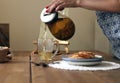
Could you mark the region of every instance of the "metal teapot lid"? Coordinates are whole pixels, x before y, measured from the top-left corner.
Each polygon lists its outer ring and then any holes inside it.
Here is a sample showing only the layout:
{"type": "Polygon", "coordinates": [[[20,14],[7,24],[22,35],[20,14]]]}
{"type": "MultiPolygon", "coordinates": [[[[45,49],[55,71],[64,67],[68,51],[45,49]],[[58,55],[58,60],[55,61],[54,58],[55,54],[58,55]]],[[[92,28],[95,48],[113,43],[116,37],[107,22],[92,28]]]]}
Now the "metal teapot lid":
{"type": "Polygon", "coordinates": [[[40,16],[41,21],[45,23],[50,23],[54,21],[58,18],[58,12],[47,13],[46,10],[48,9],[44,8],[41,13],[40,16]]]}

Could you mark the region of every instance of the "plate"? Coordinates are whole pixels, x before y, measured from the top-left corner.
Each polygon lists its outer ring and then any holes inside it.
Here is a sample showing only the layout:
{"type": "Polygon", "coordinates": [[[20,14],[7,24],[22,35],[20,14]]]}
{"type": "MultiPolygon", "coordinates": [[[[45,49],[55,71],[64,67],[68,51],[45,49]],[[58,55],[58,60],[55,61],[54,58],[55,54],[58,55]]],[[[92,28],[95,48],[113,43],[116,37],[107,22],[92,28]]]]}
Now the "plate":
{"type": "Polygon", "coordinates": [[[101,55],[95,55],[95,58],[87,59],[79,58],[75,59],[77,58],[68,58],[71,56],[68,55],[66,55],[62,57],[62,60],[66,62],[71,65],[97,65],[101,63],[103,59],[101,55]]]}

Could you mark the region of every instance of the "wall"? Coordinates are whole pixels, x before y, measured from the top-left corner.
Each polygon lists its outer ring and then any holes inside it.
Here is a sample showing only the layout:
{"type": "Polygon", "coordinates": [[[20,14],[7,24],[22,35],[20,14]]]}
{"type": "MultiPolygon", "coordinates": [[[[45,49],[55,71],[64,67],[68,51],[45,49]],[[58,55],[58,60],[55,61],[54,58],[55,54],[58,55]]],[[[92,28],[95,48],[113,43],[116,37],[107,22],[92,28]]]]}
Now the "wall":
{"type": "Polygon", "coordinates": [[[76,27],[76,32],[74,36],[71,40],[71,45],[72,49],[83,50],[93,50],[94,48],[94,24],[95,26],[94,20],[94,16],[95,16],[93,11],[86,10],[79,8],[75,8],[77,9],[71,9],[70,13],[70,17],[72,18],[75,23],[76,27]]]}
{"type": "MultiPolygon", "coordinates": [[[[1,0],[0,3],[0,23],[9,23],[10,25],[10,45],[11,49],[16,50],[32,50],[33,48],[33,43],[32,45],[33,40],[37,40],[39,33],[40,26],[40,22],[39,15],[41,11],[46,5],[50,0],[1,0]]],[[[94,50],[95,44],[95,24],[95,15],[93,11],[91,11],[79,8],[70,8],[69,15],[74,22],[75,22],[76,28],[76,32],[72,39],[70,39],[70,47],[69,45],[70,50],[94,50]]]]}
{"type": "Polygon", "coordinates": [[[39,28],[40,22],[39,15],[41,10],[45,4],[42,0],[1,0],[0,3],[0,23],[9,23],[10,25],[10,45],[13,50],[31,50],[33,48],[32,41],[37,38],[37,36],[39,32],[39,28]]]}
{"type": "Polygon", "coordinates": [[[98,24],[96,20],[95,21],[95,50],[98,50],[103,52],[108,53],[110,52],[110,48],[108,39],[107,38],[103,33],[102,30],[98,24]]]}

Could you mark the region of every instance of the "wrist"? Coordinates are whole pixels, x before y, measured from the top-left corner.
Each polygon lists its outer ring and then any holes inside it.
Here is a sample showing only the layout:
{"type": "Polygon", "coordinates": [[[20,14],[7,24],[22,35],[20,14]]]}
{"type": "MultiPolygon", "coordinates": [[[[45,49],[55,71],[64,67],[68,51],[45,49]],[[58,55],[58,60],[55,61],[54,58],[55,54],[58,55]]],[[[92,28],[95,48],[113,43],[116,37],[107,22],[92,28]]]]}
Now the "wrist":
{"type": "Polygon", "coordinates": [[[77,0],[76,3],[78,7],[81,7],[81,4],[82,0],[77,0]]]}

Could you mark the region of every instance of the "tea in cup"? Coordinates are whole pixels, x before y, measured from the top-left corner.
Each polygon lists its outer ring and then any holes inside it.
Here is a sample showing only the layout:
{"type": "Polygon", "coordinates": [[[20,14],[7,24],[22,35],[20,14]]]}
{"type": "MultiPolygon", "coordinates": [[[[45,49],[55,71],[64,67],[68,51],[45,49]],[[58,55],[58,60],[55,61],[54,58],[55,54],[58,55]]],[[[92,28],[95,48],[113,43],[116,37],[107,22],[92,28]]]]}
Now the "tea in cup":
{"type": "Polygon", "coordinates": [[[38,52],[40,59],[41,60],[45,61],[52,60],[52,58],[57,54],[54,54],[58,51],[56,50],[57,51],[53,53],[54,49],[54,40],[51,38],[46,39],[42,38],[44,39],[40,38],[42,39],[38,39],[38,52]]]}

